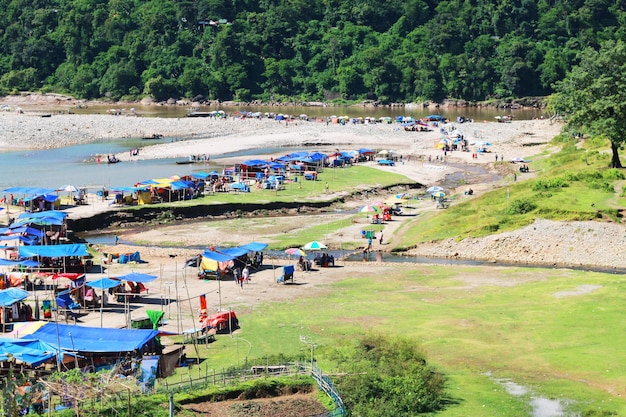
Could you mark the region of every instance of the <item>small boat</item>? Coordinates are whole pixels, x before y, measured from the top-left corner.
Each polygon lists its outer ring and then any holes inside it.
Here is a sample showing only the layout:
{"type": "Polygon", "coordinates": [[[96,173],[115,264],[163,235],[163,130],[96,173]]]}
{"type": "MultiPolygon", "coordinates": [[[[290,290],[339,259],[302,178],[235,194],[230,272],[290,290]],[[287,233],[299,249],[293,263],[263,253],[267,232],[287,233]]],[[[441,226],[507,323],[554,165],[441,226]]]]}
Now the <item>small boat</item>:
{"type": "Polygon", "coordinates": [[[184,160],[182,161],[176,161],[176,164],[180,165],[184,165],[196,163],[198,161],[184,160]]]}
{"type": "Polygon", "coordinates": [[[192,112],[187,113],[187,117],[215,117],[215,113],[213,112],[205,112],[196,111],[192,112]]]}
{"type": "Polygon", "coordinates": [[[107,163],[110,164],[115,164],[121,162],[121,160],[120,160],[115,157],[111,157],[107,159],[107,163]]]}
{"type": "Polygon", "coordinates": [[[154,134],[150,136],[145,136],[141,138],[144,140],[156,140],[163,139],[164,137],[164,135],[160,134],[154,134]]]}

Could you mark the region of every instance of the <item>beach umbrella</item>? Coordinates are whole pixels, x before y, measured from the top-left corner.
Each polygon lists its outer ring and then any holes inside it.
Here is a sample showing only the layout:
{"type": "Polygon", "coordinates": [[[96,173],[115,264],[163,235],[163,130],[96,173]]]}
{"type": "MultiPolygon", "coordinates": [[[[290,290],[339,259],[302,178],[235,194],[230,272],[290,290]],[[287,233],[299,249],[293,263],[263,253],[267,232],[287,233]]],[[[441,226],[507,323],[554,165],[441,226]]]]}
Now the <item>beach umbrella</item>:
{"type": "Polygon", "coordinates": [[[380,155],[388,155],[389,153],[389,151],[387,150],[382,150],[377,153],[380,155]]]}
{"type": "Polygon", "coordinates": [[[432,186],[426,190],[428,194],[429,193],[432,193],[445,190],[441,187],[439,186],[432,186]]]}
{"type": "Polygon", "coordinates": [[[143,274],[141,273],[132,272],[127,274],[115,277],[116,279],[121,280],[133,282],[138,282],[145,283],[150,282],[158,278],[158,276],[154,275],[143,274]]]}
{"type": "Polygon", "coordinates": [[[120,281],[116,279],[106,278],[102,278],[94,281],[88,282],[84,285],[94,288],[101,289],[108,289],[116,287],[120,285],[120,281]]]}
{"type": "Polygon", "coordinates": [[[380,205],[365,205],[358,210],[359,213],[379,213],[381,210],[380,205]]]}
{"type": "Polygon", "coordinates": [[[324,243],[317,241],[312,241],[307,243],[301,248],[306,251],[311,251],[327,249],[327,247],[324,243]]]}
{"type": "Polygon", "coordinates": [[[437,197],[444,197],[446,195],[445,192],[441,191],[437,191],[437,192],[432,193],[432,196],[437,197]]]}
{"type": "Polygon", "coordinates": [[[301,256],[305,256],[306,254],[302,249],[298,248],[290,248],[285,250],[285,253],[291,256],[294,255],[301,256]]]}
{"type": "Polygon", "coordinates": [[[55,191],[63,191],[71,193],[73,192],[77,192],[78,190],[75,186],[71,185],[65,185],[60,187],[55,191]]]}

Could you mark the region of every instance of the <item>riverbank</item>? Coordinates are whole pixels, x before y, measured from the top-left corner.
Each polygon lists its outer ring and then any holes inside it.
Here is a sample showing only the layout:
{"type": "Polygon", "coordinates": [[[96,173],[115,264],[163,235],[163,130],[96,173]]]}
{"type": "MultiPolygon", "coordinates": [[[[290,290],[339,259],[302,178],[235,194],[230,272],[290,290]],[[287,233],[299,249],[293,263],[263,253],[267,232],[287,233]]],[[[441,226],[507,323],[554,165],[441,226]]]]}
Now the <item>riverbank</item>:
{"type": "MultiPolygon", "coordinates": [[[[265,154],[263,150],[270,148],[284,148],[286,153],[292,148],[307,148],[328,152],[366,147],[393,150],[404,156],[405,163],[390,167],[375,167],[399,173],[421,184],[430,186],[440,183],[448,174],[464,171],[464,166],[480,165],[489,170],[493,169],[496,155],[502,159],[525,158],[550,150],[548,143],[559,131],[561,125],[545,120],[514,121],[510,123],[482,122],[454,124],[471,143],[480,142],[490,143],[486,153],[462,152],[448,153],[445,163],[431,164],[424,162],[444,155],[436,146],[441,138],[441,132],[406,132],[396,124],[343,125],[300,121],[292,123],[263,119],[146,118],[125,116],[56,114],[45,118],[35,114],[18,114],[0,113],[1,144],[6,148],[19,146],[36,149],[67,146],[78,143],[89,143],[122,137],[158,134],[177,138],[179,140],[155,145],[148,144],[141,149],[136,159],[185,158],[191,155],[206,154],[223,164],[240,162],[243,157],[222,158],[222,155],[240,151],[259,149],[259,156],[278,156],[265,154]]],[[[574,232],[576,225],[559,224],[538,229],[535,234],[525,229],[510,235],[498,235],[480,242],[458,241],[453,240],[420,245],[410,252],[415,255],[549,264],[594,265],[605,267],[621,267],[619,260],[625,258],[615,252],[617,245],[595,252],[607,244],[597,241],[588,245],[589,238],[576,240],[567,245],[571,250],[562,251],[549,249],[553,242],[582,236],[574,232]]],[[[499,186],[483,179],[474,179],[467,183],[478,193],[499,186]]],[[[601,235],[619,236],[621,225],[602,224],[615,230],[597,233],[601,235]]],[[[132,158],[128,153],[117,155],[122,160],[132,158]]],[[[93,207],[86,207],[88,217],[93,213],[93,207]]]]}

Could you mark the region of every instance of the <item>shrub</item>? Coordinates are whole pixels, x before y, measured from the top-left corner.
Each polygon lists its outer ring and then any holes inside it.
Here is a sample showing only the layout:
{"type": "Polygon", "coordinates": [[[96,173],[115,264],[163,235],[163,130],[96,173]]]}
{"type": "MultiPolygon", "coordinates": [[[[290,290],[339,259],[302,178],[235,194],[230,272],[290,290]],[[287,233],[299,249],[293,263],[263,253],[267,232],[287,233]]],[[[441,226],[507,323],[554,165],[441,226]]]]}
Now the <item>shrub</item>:
{"type": "Polygon", "coordinates": [[[351,352],[336,353],[339,357],[336,363],[341,363],[347,375],[337,381],[340,394],[351,415],[367,416],[411,416],[423,413],[429,413],[442,409],[445,397],[444,388],[445,381],[444,376],[427,363],[422,353],[418,350],[414,341],[402,338],[390,339],[380,335],[365,336],[351,352]]]}
{"type": "Polygon", "coordinates": [[[606,180],[622,180],[626,178],[626,177],[623,172],[623,171],[616,169],[612,168],[614,169],[608,169],[603,172],[602,177],[606,180]]]}
{"type": "Polygon", "coordinates": [[[545,180],[537,180],[532,186],[532,191],[541,191],[551,189],[555,189],[568,187],[569,185],[566,179],[559,177],[554,178],[545,180]]]}
{"type": "Polygon", "coordinates": [[[536,209],[537,205],[533,202],[527,199],[515,199],[511,204],[507,210],[506,209],[507,214],[514,215],[525,214],[530,212],[536,209]]]}

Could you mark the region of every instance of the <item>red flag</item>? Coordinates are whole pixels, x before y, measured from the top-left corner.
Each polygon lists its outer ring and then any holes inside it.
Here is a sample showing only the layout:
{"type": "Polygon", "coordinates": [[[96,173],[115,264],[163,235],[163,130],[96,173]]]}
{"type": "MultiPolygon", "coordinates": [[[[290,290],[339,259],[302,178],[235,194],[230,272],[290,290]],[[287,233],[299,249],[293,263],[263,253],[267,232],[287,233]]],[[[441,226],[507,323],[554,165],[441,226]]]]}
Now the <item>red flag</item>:
{"type": "Polygon", "coordinates": [[[200,304],[199,317],[199,321],[202,322],[207,316],[207,311],[206,296],[207,295],[204,294],[200,295],[200,304]]]}

